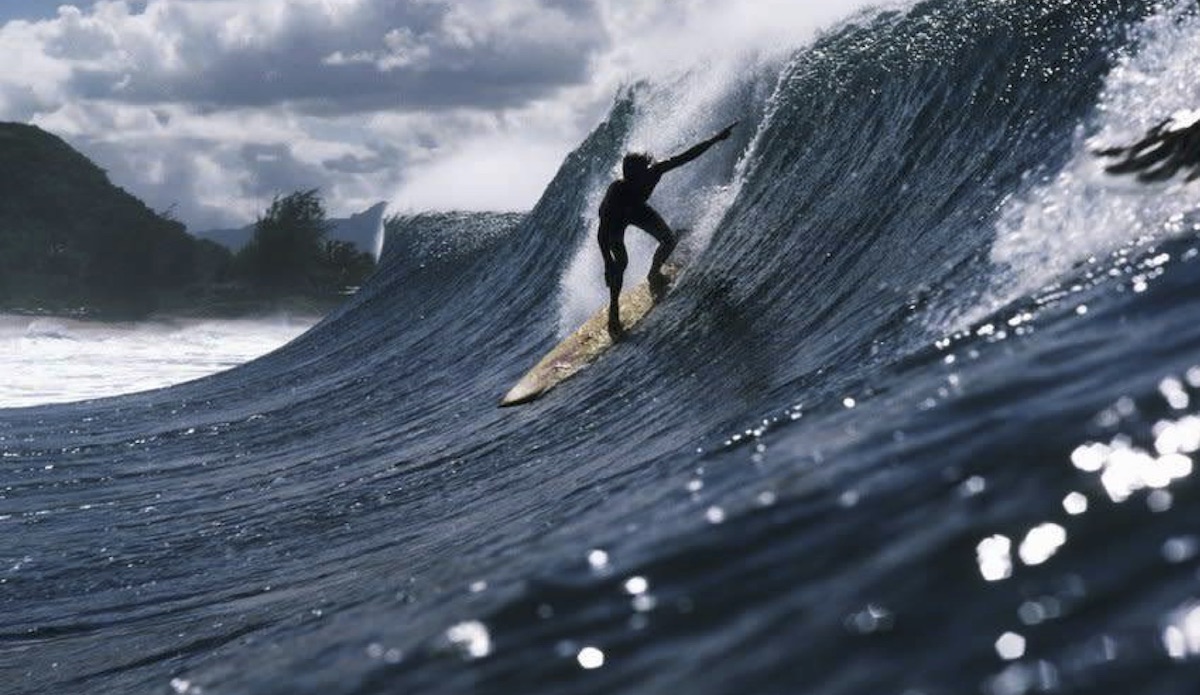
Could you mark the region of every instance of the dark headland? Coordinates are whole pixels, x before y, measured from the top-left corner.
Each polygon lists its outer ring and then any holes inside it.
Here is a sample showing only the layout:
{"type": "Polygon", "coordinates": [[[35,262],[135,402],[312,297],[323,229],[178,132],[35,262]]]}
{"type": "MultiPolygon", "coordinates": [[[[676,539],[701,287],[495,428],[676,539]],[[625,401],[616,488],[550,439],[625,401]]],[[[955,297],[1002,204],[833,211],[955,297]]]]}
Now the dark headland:
{"type": "MultiPolygon", "coordinates": [[[[237,252],[215,241],[194,236],[169,213],[155,211],[108,179],[106,172],[60,138],[32,125],[0,122],[0,312],[67,315],[100,319],[133,320],[159,316],[186,317],[237,317],[282,312],[320,316],[341,302],[374,268],[374,256],[356,242],[329,235],[335,223],[328,220],[318,191],[309,190],[278,197],[253,226],[246,228],[237,252]]],[[[377,205],[369,213],[383,214],[377,205]]]]}

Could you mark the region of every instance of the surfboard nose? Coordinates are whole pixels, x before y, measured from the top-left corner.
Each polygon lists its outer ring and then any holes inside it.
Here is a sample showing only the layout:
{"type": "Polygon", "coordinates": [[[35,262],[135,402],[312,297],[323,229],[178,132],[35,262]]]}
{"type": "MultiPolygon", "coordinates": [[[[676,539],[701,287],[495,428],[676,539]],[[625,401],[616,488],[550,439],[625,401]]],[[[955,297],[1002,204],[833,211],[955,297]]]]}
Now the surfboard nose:
{"type": "Polygon", "coordinates": [[[532,401],[541,393],[542,389],[534,388],[522,381],[507,392],[500,401],[499,406],[501,408],[519,405],[532,401]]]}

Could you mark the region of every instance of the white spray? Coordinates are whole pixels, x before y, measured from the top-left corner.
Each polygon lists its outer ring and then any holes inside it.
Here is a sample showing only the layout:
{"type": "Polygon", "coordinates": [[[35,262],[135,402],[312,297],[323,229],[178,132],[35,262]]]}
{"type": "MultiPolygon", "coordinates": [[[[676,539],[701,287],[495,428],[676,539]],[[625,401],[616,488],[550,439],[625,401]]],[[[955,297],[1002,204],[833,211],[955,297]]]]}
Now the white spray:
{"type": "MultiPolygon", "coordinates": [[[[627,85],[644,79],[650,85],[637,92],[635,121],[623,150],[648,152],[661,160],[710,136],[735,119],[743,118],[740,128],[753,129],[741,153],[710,153],[665,177],[650,201],[674,229],[690,229],[685,254],[701,254],[740,190],[748,162],[752,161],[762,130],[769,121],[776,82],[788,56],[808,42],[820,29],[832,26],[864,8],[885,3],[856,0],[822,3],[818,9],[777,0],[751,4],[721,0],[696,0],[686,3],[685,20],[672,23],[670,31],[641,33],[609,58],[608,70],[623,69],[627,85]],[[714,171],[731,156],[737,158],[732,177],[719,178],[714,171]]],[[[620,175],[617,167],[608,176],[590,183],[583,222],[591,232],[583,242],[561,278],[559,335],[568,334],[607,301],[601,260],[594,236],[598,204],[608,183],[620,175]]],[[[639,281],[648,271],[655,244],[650,236],[632,228],[625,236],[631,262],[626,272],[626,285],[639,281]]],[[[652,21],[613,2],[607,22],[614,26],[652,21]]]]}
{"type": "Polygon", "coordinates": [[[1159,185],[1140,184],[1131,178],[1111,176],[1103,171],[1104,162],[1092,154],[1097,148],[1134,142],[1150,127],[1172,115],[1200,106],[1200,17],[1195,16],[1193,0],[1174,2],[1140,26],[1137,53],[1123,57],[1108,77],[1094,117],[1095,134],[1088,139],[1082,126],[1078,129],[1072,160],[1057,174],[1003,205],[990,258],[1000,271],[987,299],[960,318],[969,323],[1018,298],[1050,284],[1081,260],[1101,255],[1134,240],[1162,238],[1183,233],[1185,214],[1200,208],[1200,183],[1186,184],[1179,180],[1159,185]]]}

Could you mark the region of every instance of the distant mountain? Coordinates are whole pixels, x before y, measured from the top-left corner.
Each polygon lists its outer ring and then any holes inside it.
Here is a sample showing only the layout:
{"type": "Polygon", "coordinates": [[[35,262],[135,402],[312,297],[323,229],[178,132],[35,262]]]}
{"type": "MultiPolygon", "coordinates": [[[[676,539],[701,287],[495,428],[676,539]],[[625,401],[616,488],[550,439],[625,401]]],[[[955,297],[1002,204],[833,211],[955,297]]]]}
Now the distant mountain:
{"type": "MultiPolygon", "coordinates": [[[[345,218],[328,219],[331,226],[327,239],[352,243],[359,251],[367,252],[378,258],[382,237],[383,219],[388,203],[380,202],[364,211],[345,218]]],[[[214,242],[221,245],[234,252],[240,251],[253,237],[256,225],[251,224],[241,228],[209,230],[194,233],[197,238],[214,242]]]]}
{"type": "Polygon", "coordinates": [[[229,252],[210,242],[199,241],[187,234],[182,224],[149,208],[141,201],[110,182],[105,171],[56,136],[31,125],[0,122],[0,308],[54,311],[97,309],[116,315],[150,311],[157,293],[214,281],[229,265],[229,252]]]}
{"type": "MultiPolygon", "coordinates": [[[[0,311],[63,314],[120,319],[137,319],[152,315],[244,315],[293,308],[322,313],[344,299],[344,289],[356,285],[375,268],[370,256],[377,253],[386,205],[382,203],[347,219],[327,221],[316,191],[294,193],[302,211],[320,216],[313,224],[331,223],[326,239],[356,246],[322,244],[316,234],[311,248],[297,246],[297,254],[270,253],[270,264],[234,256],[229,247],[240,248],[253,236],[253,227],[194,236],[168,214],[160,214],[109,181],[107,173],[61,139],[34,126],[0,122],[0,311]],[[264,274],[268,269],[296,276],[297,281],[284,287],[264,274]]],[[[304,237],[306,229],[288,227],[305,219],[289,220],[285,225],[276,224],[274,241],[304,237]]]]}

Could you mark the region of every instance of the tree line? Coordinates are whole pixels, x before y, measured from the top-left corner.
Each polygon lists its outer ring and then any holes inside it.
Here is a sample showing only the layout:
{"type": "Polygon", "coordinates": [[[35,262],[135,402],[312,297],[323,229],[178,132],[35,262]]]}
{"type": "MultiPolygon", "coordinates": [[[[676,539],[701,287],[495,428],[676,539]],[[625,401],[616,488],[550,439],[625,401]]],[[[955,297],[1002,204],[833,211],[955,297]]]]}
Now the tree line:
{"type": "Polygon", "coordinates": [[[370,253],[359,251],[352,243],[327,239],[330,226],[318,189],[310,189],[275,198],[265,214],[256,221],[254,235],[250,242],[239,251],[231,264],[232,277],[248,282],[267,294],[291,293],[310,294],[342,293],[360,285],[375,268],[375,259],[370,253]]]}

